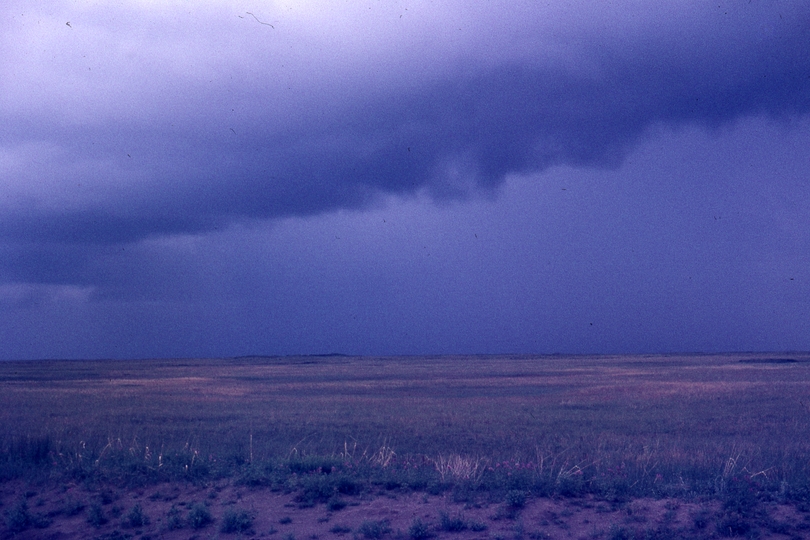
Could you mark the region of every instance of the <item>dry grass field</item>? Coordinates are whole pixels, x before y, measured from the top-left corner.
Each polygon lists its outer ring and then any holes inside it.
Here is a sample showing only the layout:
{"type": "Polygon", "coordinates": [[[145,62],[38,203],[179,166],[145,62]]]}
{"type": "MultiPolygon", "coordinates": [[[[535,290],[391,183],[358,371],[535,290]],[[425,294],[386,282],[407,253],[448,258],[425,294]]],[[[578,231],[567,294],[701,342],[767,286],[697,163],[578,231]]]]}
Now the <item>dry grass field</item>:
{"type": "Polygon", "coordinates": [[[202,538],[230,535],[276,536],[282,540],[351,537],[369,540],[386,537],[419,540],[433,536],[504,539],[509,538],[810,538],[810,411],[810,354],[738,354],[682,356],[496,356],[361,358],[337,356],[119,361],[0,362],[0,482],[3,537],[202,538]]]}

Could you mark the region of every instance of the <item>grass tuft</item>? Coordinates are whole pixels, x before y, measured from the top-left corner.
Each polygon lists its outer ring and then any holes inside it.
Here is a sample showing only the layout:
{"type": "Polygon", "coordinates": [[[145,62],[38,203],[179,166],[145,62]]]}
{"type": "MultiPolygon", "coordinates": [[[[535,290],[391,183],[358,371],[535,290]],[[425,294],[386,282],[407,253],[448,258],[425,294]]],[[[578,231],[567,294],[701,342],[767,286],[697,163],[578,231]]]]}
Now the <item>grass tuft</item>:
{"type": "Polygon", "coordinates": [[[432,537],[433,535],[428,525],[421,520],[421,519],[417,517],[412,522],[409,528],[408,533],[411,540],[424,540],[432,537]]]}
{"type": "Polygon", "coordinates": [[[253,523],[253,518],[246,510],[234,510],[228,509],[223,516],[220,531],[227,534],[238,533],[248,533],[252,531],[253,523]]]}
{"type": "Polygon", "coordinates": [[[525,505],[527,500],[527,496],[526,492],[519,490],[511,490],[506,494],[505,501],[506,505],[511,509],[515,510],[523,508],[525,505]]]}
{"type": "Polygon", "coordinates": [[[341,535],[346,534],[351,532],[352,530],[351,528],[345,525],[338,524],[334,524],[330,529],[330,533],[331,532],[334,534],[341,535]]]}
{"type": "Polygon", "coordinates": [[[453,517],[451,517],[445,512],[440,512],[440,527],[442,531],[449,532],[464,532],[468,527],[467,523],[460,514],[453,517]]]}
{"type": "Polygon", "coordinates": [[[357,531],[361,536],[367,540],[378,540],[391,532],[391,528],[387,520],[383,520],[379,521],[365,521],[358,527],[357,531]]]}
{"type": "Polygon", "coordinates": [[[87,521],[92,527],[99,528],[108,522],[108,518],[106,516],[100,502],[96,502],[91,504],[87,511],[87,521]]]}
{"type": "Polygon", "coordinates": [[[337,511],[341,510],[347,506],[346,501],[336,496],[334,496],[328,500],[326,506],[328,511],[337,511]]]}
{"type": "Polygon", "coordinates": [[[187,522],[190,527],[196,530],[203,528],[213,522],[213,518],[208,508],[204,503],[194,503],[189,510],[187,522]]]}
{"type": "Polygon", "coordinates": [[[177,530],[182,529],[185,525],[185,523],[180,510],[177,506],[173,505],[170,509],[167,514],[166,523],[166,529],[171,531],[172,530],[177,530]]]}
{"type": "Polygon", "coordinates": [[[150,523],[149,517],[144,512],[140,504],[136,504],[125,517],[124,522],[125,526],[134,528],[141,527],[150,523]]]}

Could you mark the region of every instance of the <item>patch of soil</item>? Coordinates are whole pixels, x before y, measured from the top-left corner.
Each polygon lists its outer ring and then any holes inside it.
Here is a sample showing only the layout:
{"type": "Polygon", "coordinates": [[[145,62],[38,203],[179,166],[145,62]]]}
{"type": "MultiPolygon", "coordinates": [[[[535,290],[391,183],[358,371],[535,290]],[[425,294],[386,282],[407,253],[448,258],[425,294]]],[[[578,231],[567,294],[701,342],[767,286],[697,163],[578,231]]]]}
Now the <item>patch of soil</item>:
{"type": "Polygon", "coordinates": [[[450,494],[435,496],[412,492],[404,493],[388,492],[335,499],[331,503],[305,507],[295,501],[295,495],[237,486],[227,481],[200,486],[185,484],[163,484],[140,489],[88,488],[78,485],[35,487],[17,481],[0,484],[1,539],[144,539],[268,538],[278,540],[424,540],[428,538],[467,540],[616,539],[649,538],[671,539],[682,538],[755,537],[763,539],[786,539],[810,538],[810,515],[793,506],[761,502],[756,517],[727,516],[717,502],[696,503],[669,499],[638,499],[615,504],[590,498],[529,499],[521,509],[486,501],[456,502],[450,494]],[[195,519],[207,514],[212,520],[195,519]]]}

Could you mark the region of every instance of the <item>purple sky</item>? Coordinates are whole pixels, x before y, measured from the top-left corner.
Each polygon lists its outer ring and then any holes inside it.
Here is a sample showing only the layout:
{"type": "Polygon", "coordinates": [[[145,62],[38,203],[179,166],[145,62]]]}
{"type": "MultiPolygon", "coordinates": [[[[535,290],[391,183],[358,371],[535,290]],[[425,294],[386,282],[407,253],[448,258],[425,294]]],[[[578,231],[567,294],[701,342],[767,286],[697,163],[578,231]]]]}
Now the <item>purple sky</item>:
{"type": "Polygon", "coordinates": [[[47,2],[38,8],[11,0],[0,11],[0,359],[205,356],[264,354],[620,353],[810,349],[810,5],[805,2],[476,2],[161,2],[126,0],[113,3],[47,2]]]}

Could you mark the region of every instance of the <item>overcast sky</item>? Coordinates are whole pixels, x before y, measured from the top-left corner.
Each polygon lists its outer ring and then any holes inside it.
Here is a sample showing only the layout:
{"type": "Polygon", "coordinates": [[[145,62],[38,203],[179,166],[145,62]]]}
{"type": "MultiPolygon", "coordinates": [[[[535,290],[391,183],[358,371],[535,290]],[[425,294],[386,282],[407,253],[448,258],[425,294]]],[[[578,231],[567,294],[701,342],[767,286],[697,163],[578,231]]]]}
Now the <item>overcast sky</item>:
{"type": "Polygon", "coordinates": [[[10,1],[0,11],[0,358],[123,358],[267,354],[640,353],[810,349],[810,6],[802,1],[565,1],[209,1],[10,1]]]}

